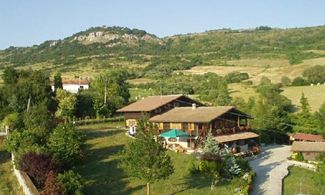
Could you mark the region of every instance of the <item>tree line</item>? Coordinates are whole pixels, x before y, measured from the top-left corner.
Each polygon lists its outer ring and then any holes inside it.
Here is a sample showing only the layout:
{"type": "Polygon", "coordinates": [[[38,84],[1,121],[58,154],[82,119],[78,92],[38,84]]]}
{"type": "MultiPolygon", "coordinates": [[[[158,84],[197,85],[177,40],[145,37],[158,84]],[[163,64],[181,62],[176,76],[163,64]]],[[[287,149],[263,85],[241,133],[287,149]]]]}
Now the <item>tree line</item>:
{"type": "Polygon", "coordinates": [[[0,87],[0,119],[2,122],[2,129],[5,125],[10,129],[8,137],[5,142],[6,149],[15,155],[15,163],[18,169],[26,172],[30,177],[37,188],[45,194],[82,194],[84,184],[80,175],[74,171],[74,167],[82,161],[84,154],[84,142],[82,133],[77,130],[72,122],[77,117],[83,118],[88,117],[107,117],[112,116],[116,109],[124,105],[128,102],[129,96],[127,85],[125,81],[126,77],[122,71],[117,71],[106,72],[95,78],[89,90],[81,91],[76,95],[62,89],[62,80],[60,74],[55,75],[54,80],[54,91],[52,91],[50,77],[45,71],[21,70],[17,70],[13,68],[6,68],[3,75],[3,80],[4,84],[0,87]]]}

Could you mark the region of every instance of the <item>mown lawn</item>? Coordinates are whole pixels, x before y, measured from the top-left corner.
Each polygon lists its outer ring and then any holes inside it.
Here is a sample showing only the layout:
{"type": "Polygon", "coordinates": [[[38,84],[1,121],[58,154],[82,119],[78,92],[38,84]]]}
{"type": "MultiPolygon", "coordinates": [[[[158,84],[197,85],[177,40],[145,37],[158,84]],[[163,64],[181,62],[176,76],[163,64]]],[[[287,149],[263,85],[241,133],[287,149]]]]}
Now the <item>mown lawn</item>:
{"type": "MultiPolygon", "coordinates": [[[[145,194],[145,183],[135,178],[128,178],[122,169],[119,167],[118,162],[120,158],[119,154],[127,142],[132,139],[124,135],[125,131],[114,128],[117,124],[102,124],[100,125],[94,125],[82,126],[80,127],[84,132],[86,136],[86,147],[85,158],[81,165],[77,167],[77,171],[82,175],[86,182],[85,194],[145,194]]],[[[189,155],[169,152],[174,163],[175,171],[167,180],[163,180],[156,183],[151,186],[151,190],[152,194],[228,194],[233,194],[235,188],[239,187],[241,182],[238,178],[230,183],[217,186],[214,191],[210,191],[210,182],[208,179],[198,176],[192,177],[187,170],[188,162],[192,156],[189,155]]]]}
{"type": "Polygon", "coordinates": [[[0,140],[0,194],[23,195],[23,193],[20,188],[16,179],[16,178],[13,173],[12,168],[11,157],[10,153],[6,152],[4,149],[3,141],[3,137],[1,137],[0,140]]]}
{"type": "Polygon", "coordinates": [[[297,167],[291,167],[289,170],[289,174],[284,180],[284,184],[283,182],[284,188],[284,195],[292,195],[301,193],[302,194],[316,195],[323,194],[325,193],[324,190],[321,194],[321,191],[319,187],[315,186],[315,185],[312,178],[314,173],[314,172],[309,170],[297,167]]]}

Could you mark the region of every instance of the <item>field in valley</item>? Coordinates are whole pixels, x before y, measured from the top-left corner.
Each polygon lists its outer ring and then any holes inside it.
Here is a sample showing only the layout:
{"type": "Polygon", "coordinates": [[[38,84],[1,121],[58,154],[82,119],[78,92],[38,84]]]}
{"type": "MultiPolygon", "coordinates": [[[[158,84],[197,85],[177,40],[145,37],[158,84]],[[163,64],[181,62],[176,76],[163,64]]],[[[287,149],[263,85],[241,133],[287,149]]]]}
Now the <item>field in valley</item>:
{"type": "MultiPolygon", "coordinates": [[[[283,88],[283,90],[282,94],[291,100],[294,105],[298,107],[300,106],[300,99],[303,92],[306,98],[307,98],[310,105],[312,111],[317,111],[320,107],[325,101],[325,84],[318,86],[292,86],[283,88]]],[[[258,95],[255,91],[254,87],[245,85],[235,83],[237,84],[230,84],[229,87],[231,94],[229,94],[233,97],[241,97],[245,99],[247,101],[249,97],[253,96],[254,98],[258,95]]]]}
{"type": "Polygon", "coordinates": [[[281,82],[281,78],[284,76],[288,76],[291,80],[298,76],[301,76],[305,68],[316,65],[325,65],[325,58],[323,57],[321,58],[317,58],[304,60],[302,63],[294,65],[289,64],[288,60],[284,59],[263,59],[255,58],[235,60],[227,61],[225,65],[219,66],[221,65],[196,66],[189,70],[185,70],[182,72],[189,74],[203,74],[208,72],[212,72],[223,76],[229,73],[234,71],[245,72],[249,74],[251,80],[256,84],[257,84],[264,75],[273,81],[274,83],[281,82]]]}
{"type": "Polygon", "coordinates": [[[325,104],[325,84],[318,86],[304,86],[290,87],[284,88],[284,90],[282,94],[289,98],[295,106],[300,104],[299,102],[302,94],[303,92],[306,98],[307,98],[312,110],[313,111],[317,111],[324,102],[325,104]]]}

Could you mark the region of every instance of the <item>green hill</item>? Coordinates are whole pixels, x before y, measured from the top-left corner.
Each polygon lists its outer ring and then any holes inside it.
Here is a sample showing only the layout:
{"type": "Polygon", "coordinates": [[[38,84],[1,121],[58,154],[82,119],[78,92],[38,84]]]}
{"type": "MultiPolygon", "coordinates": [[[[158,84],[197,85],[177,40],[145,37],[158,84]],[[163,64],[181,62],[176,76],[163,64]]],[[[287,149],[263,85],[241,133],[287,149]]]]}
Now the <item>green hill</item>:
{"type": "Polygon", "coordinates": [[[46,41],[41,44],[23,48],[10,47],[0,52],[0,70],[7,66],[22,68],[44,69],[50,72],[61,71],[65,77],[79,74],[85,76],[92,76],[102,70],[117,67],[124,67],[133,72],[134,77],[157,78],[164,77],[176,71],[198,74],[210,71],[223,75],[232,71],[240,71],[249,73],[252,80],[257,81],[262,76],[267,76],[277,82],[283,74],[293,78],[301,74],[303,69],[307,66],[319,64],[325,64],[325,26],[287,29],[272,29],[268,27],[260,27],[255,29],[241,30],[222,29],[200,33],[173,36],[161,38],[142,30],[119,27],[107,27],[103,26],[88,29],[61,40],[46,41]]]}

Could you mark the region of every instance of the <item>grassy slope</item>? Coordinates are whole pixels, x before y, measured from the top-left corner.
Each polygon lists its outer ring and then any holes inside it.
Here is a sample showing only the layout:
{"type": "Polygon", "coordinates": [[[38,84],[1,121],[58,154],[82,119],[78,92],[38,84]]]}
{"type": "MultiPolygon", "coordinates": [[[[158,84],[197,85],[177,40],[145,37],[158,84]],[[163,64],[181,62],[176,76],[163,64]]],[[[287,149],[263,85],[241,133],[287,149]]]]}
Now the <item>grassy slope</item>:
{"type": "Polygon", "coordinates": [[[300,192],[304,194],[316,195],[321,194],[321,192],[318,187],[315,186],[312,179],[313,173],[312,171],[297,167],[291,167],[289,171],[290,171],[289,175],[284,179],[284,195],[290,195],[297,194],[300,192]],[[301,192],[300,190],[301,187],[301,192]]]}
{"type": "Polygon", "coordinates": [[[15,177],[12,172],[12,169],[11,158],[10,154],[5,151],[4,149],[3,142],[3,138],[0,138],[0,194],[10,194],[15,195],[15,194],[19,195],[23,195],[23,193],[20,189],[18,185],[18,183],[15,177]]]}
{"type": "Polygon", "coordinates": [[[299,103],[301,96],[302,93],[304,93],[305,97],[307,97],[309,103],[312,109],[312,111],[317,111],[322,104],[325,103],[325,84],[318,86],[308,86],[290,87],[284,88],[283,95],[284,95],[290,99],[294,105],[298,105],[301,103],[299,103]]]}
{"type": "MultiPolygon", "coordinates": [[[[301,76],[304,69],[311,66],[318,65],[325,65],[325,58],[321,58],[305,59],[302,63],[295,65],[289,65],[288,60],[284,59],[275,59],[247,58],[249,59],[244,59],[227,61],[228,66],[208,65],[210,66],[196,66],[189,70],[185,70],[184,72],[190,74],[203,74],[207,72],[212,72],[223,76],[233,71],[246,72],[250,75],[250,80],[252,80],[255,84],[259,82],[262,76],[265,76],[269,78],[274,82],[281,82],[281,78],[284,76],[288,76],[291,80],[298,76],[301,76]]],[[[325,52],[324,50],[320,50],[321,52],[325,52]]]]}
{"type": "MultiPolygon", "coordinates": [[[[78,171],[86,181],[86,185],[85,194],[145,194],[146,187],[144,182],[134,178],[128,178],[123,171],[118,165],[119,153],[130,139],[124,135],[125,131],[108,127],[111,126],[122,125],[120,124],[100,124],[96,125],[82,126],[81,129],[83,129],[86,135],[87,150],[85,154],[85,159],[82,165],[77,168],[78,171]]],[[[231,194],[238,185],[239,185],[240,181],[236,180],[229,184],[225,184],[217,187],[214,191],[211,191],[209,187],[209,181],[200,177],[191,177],[187,170],[188,162],[191,156],[184,154],[178,154],[173,152],[169,152],[172,158],[175,168],[175,173],[169,177],[169,179],[157,182],[151,186],[152,194],[217,194],[231,194]]]]}

